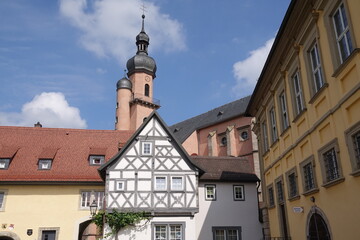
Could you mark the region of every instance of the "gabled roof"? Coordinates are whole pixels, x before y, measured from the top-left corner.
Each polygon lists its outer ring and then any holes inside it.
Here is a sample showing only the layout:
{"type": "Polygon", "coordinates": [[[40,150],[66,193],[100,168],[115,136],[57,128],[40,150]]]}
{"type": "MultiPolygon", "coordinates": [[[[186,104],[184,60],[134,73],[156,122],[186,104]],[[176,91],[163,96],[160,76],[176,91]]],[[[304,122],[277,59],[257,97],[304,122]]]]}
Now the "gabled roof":
{"type": "Polygon", "coordinates": [[[202,169],[194,165],[186,151],[182,146],[176,139],[168,127],[159,115],[155,109],[147,118],[127,142],[123,148],[114,156],[107,162],[101,166],[98,170],[103,180],[104,179],[105,181],[106,174],[106,170],[118,161],[119,158],[125,153],[126,153],[129,148],[143,130],[154,117],[166,133],[170,139],[174,147],[179,153],[185,161],[189,166],[189,167],[195,171],[202,173],[202,169]]]}
{"type": "Polygon", "coordinates": [[[194,131],[213,125],[217,123],[226,121],[239,116],[244,115],[251,96],[248,96],[235,101],[234,101],[211,110],[207,112],[186,120],[170,126],[170,129],[180,142],[183,143],[194,131]]]}
{"type": "Polygon", "coordinates": [[[229,182],[256,182],[260,180],[253,172],[248,160],[246,158],[236,157],[211,157],[191,156],[192,160],[194,164],[203,169],[205,173],[200,177],[200,181],[206,181],[229,182]]]}
{"type": "Polygon", "coordinates": [[[131,137],[134,131],[102,130],[91,130],[48,128],[14,127],[6,127],[2,126],[0,129],[0,158],[12,158],[8,169],[0,169],[0,183],[45,183],[98,183],[103,184],[101,179],[97,171],[98,166],[89,164],[89,155],[105,155],[105,161],[109,159],[117,153],[119,148],[131,137]],[[53,159],[51,170],[38,170],[38,160],[46,158],[53,159]]]}

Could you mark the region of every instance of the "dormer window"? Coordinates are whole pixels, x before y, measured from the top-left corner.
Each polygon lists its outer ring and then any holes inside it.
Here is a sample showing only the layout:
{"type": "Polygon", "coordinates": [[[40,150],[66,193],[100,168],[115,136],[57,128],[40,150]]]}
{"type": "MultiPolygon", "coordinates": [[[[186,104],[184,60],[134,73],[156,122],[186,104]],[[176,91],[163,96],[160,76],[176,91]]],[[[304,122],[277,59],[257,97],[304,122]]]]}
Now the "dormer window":
{"type": "Polygon", "coordinates": [[[104,155],[90,155],[89,159],[90,163],[90,165],[100,165],[104,163],[105,157],[104,155]]]}
{"type": "Polygon", "coordinates": [[[38,165],[38,169],[41,170],[50,170],[51,168],[52,163],[52,159],[40,159],[38,165]]]}
{"type": "Polygon", "coordinates": [[[5,169],[3,170],[8,169],[10,163],[10,159],[8,158],[0,158],[0,170],[5,169]]]}

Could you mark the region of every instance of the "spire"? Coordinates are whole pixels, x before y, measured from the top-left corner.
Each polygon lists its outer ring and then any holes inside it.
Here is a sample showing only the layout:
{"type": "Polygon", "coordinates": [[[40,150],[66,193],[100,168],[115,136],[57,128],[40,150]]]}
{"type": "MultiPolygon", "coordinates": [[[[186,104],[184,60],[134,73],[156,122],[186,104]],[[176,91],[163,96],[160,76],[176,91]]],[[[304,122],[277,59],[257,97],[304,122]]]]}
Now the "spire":
{"type": "Polygon", "coordinates": [[[147,49],[149,44],[149,37],[146,33],[144,29],[144,22],[145,16],[143,13],[142,18],[142,27],[141,32],[137,35],[136,40],[136,44],[138,48],[137,54],[144,54],[148,55],[147,49]]]}

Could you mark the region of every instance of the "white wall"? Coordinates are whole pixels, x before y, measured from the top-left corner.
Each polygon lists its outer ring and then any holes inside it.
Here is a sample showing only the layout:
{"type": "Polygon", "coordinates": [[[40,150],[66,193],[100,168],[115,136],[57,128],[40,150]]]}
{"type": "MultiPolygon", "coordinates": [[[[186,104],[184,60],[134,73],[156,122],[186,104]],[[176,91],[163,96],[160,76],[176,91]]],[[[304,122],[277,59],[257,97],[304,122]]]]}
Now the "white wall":
{"type": "Polygon", "coordinates": [[[230,183],[208,182],[199,182],[199,213],[195,215],[196,229],[196,239],[201,240],[213,240],[212,227],[217,226],[225,227],[226,226],[236,227],[240,226],[242,228],[241,239],[252,240],[252,239],[257,240],[261,239],[262,235],[262,230],[261,225],[258,219],[258,208],[256,183],[230,183]],[[204,185],[207,184],[216,184],[216,201],[205,201],[205,192],[204,185]],[[233,185],[244,185],[245,201],[234,201],[233,196],[233,185]]]}

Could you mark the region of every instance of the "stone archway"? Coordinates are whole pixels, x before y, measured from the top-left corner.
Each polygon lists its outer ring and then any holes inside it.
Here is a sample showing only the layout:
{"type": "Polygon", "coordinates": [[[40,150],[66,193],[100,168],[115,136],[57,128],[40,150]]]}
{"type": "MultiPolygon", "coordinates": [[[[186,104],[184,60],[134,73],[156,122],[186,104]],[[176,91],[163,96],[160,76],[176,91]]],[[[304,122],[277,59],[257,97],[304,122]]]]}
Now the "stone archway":
{"type": "Polygon", "coordinates": [[[330,226],[324,213],[318,207],[314,206],[311,210],[308,215],[307,226],[307,239],[310,240],[329,240],[333,239],[331,237],[330,226]]]}
{"type": "Polygon", "coordinates": [[[90,220],[88,220],[81,223],[80,222],[79,229],[79,233],[78,240],[95,240],[99,237],[101,237],[101,234],[99,234],[97,226],[90,220]]]}
{"type": "Polygon", "coordinates": [[[0,240],[20,240],[20,239],[15,233],[11,232],[6,232],[7,231],[3,232],[0,232],[0,240]]]}

